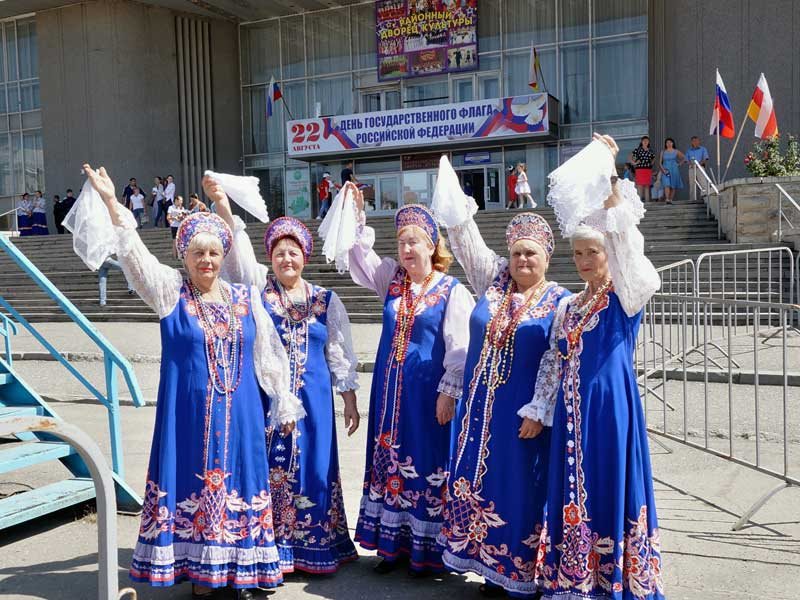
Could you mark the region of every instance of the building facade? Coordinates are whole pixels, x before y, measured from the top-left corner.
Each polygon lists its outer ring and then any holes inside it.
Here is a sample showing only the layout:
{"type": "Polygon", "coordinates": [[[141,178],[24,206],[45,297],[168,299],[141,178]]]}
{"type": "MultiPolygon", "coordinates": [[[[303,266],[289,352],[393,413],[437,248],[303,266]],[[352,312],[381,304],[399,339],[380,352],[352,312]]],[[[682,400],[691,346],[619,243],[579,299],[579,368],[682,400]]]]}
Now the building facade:
{"type": "MultiPolygon", "coordinates": [[[[800,65],[786,49],[800,44],[800,3],[788,0],[760,3],[744,0],[698,2],[641,0],[413,0],[414,6],[473,6],[477,11],[476,49],[461,57],[477,68],[389,80],[379,77],[376,2],[360,0],[296,0],[290,3],[247,0],[5,0],[0,11],[0,229],[14,229],[13,208],[22,193],[43,189],[47,198],[81,186],[80,163],[104,164],[121,186],[132,176],[148,191],[154,176],[173,175],[182,194],[196,192],[204,169],[256,175],[272,214],[316,215],[319,202],[316,185],[327,171],[335,182],[349,159],[373,209],[386,212],[407,201],[430,202],[439,154],[446,153],[483,209],[503,208],[509,198],[508,168],[525,162],[534,198],[541,203],[546,193],[546,174],[588,141],[593,131],[609,132],[621,142],[621,163],[643,134],[649,134],[657,151],[669,135],[685,150],[692,134],[699,134],[715,160],[716,141],[707,135],[717,67],[725,79],[738,129],[760,71],[768,77],[782,134],[800,131],[800,65]],[[352,122],[369,113],[405,114],[457,109],[455,123],[461,123],[463,103],[488,103],[531,95],[529,70],[532,45],[541,63],[541,88],[549,95],[546,131],[467,142],[456,139],[407,145],[385,144],[326,152],[298,153],[290,129],[292,121],[352,122]],[[268,86],[274,77],[283,95],[268,118],[266,104],[268,86]]],[[[751,124],[747,124],[728,177],[744,175],[742,157],[753,141],[751,124]]],[[[722,139],[721,152],[723,167],[733,142],[722,139]]]]}

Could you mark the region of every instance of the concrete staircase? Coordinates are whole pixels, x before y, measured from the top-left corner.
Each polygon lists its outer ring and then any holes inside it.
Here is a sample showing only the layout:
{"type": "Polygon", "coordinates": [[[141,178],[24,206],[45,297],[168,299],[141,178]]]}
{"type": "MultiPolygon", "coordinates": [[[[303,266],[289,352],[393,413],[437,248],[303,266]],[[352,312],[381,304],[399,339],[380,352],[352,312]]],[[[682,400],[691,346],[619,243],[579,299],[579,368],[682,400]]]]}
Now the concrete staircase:
{"type": "MultiPolygon", "coordinates": [[[[14,242],[65,294],[92,321],[155,321],[156,317],[136,295],[129,296],[121,273],[112,270],[108,282],[108,305],[100,308],[98,301],[97,274],[90,272],[73,252],[71,235],[51,235],[46,237],[15,238],[14,242]]],[[[717,223],[707,218],[705,206],[701,203],[680,202],[675,205],[651,204],[641,227],[646,241],[648,255],[657,267],[712,251],[756,247],[751,244],[731,244],[717,238],[717,223]]],[[[343,300],[353,322],[379,322],[382,304],[374,295],[354,285],[347,274],[341,275],[319,255],[322,240],[315,238],[315,255],[305,270],[304,277],[312,282],[335,290],[343,300]]],[[[57,321],[66,318],[38,288],[19,276],[10,260],[0,256],[0,294],[12,302],[29,321],[57,321]]],[[[501,254],[507,254],[504,235],[506,225],[515,211],[481,212],[477,217],[478,224],[488,245],[501,254]]],[[[557,245],[547,277],[575,291],[581,285],[574,268],[568,243],[557,235],[557,245]]],[[[147,228],[140,233],[148,247],[162,262],[178,266],[179,262],[172,258],[172,241],[168,230],[147,228]]],[[[384,257],[396,254],[393,219],[389,217],[368,217],[368,224],[376,229],[376,251],[384,257]]],[[[257,223],[247,226],[258,256],[263,258],[263,237],[265,225],[257,223]]],[[[536,210],[556,228],[553,211],[549,207],[536,210]]],[[[456,262],[450,272],[466,283],[463,271],[456,262]]],[[[315,234],[320,221],[310,221],[306,224],[315,234]]]]}

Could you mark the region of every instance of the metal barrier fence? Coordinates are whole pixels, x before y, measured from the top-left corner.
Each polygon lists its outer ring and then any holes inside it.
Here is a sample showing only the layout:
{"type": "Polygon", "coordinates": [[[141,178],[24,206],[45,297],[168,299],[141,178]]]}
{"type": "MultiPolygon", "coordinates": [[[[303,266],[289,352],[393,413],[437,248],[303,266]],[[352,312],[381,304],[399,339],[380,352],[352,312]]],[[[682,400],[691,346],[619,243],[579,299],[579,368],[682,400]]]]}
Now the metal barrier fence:
{"type": "Polygon", "coordinates": [[[47,432],[69,443],[78,453],[88,467],[96,488],[98,536],[98,600],[117,600],[127,596],[136,600],[136,592],[131,587],[119,591],[117,568],[117,536],[115,484],[113,474],[96,442],[80,429],[57,419],[37,416],[20,416],[0,420],[0,436],[13,435],[20,432],[47,432]]]}
{"type": "Polygon", "coordinates": [[[800,485],[800,452],[793,463],[790,459],[790,444],[800,444],[800,368],[800,339],[791,326],[800,316],[800,306],[786,303],[764,302],[671,293],[655,295],[646,307],[635,358],[649,432],[781,479],[781,484],[763,495],[736,523],[734,530],[741,528],[774,494],[788,486],[800,485]]]}

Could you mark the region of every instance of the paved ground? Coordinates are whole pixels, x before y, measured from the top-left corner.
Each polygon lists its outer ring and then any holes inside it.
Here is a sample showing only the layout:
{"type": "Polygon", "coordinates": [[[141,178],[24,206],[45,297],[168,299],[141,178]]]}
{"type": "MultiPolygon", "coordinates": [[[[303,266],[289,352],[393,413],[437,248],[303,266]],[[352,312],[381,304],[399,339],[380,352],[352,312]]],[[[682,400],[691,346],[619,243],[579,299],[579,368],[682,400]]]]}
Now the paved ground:
{"type": "MultiPolygon", "coordinates": [[[[793,488],[782,491],[759,512],[755,523],[738,532],[731,531],[732,524],[758,497],[777,483],[774,479],[673,442],[651,443],[657,500],[663,540],[665,577],[669,599],[704,600],[794,600],[800,575],[800,490],[793,488]]],[[[0,598],[63,600],[95,598],[96,590],[96,516],[67,513],[37,524],[0,533],[0,598]]],[[[410,581],[400,574],[381,578],[369,570],[376,560],[372,553],[364,552],[361,560],[344,568],[336,577],[290,577],[284,586],[269,595],[277,598],[396,599],[414,597],[437,599],[478,598],[476,578],[451,575],[422,582],[410,581]]],[[[106,446],[106,413],[73,383],[60,364],[44,361],[17,361],[17,366],[25,377],[53,401],[54,408],[66,420],[77,423],[106,446]]],[[[153,404],[141,409],[122,406],[127,480],[139,490],[144,479],[154,416],[153,404]]],[[[349,526],[355,525],[364,457],[365,439],[363,426],[352,438],[345,438],[340,422],[339,433],[343,483],[349,526]]],[[[100,324],[99,329],[127,355],[150,357],[158,354],[158,332],[156,324],[100,324]]],[[[0,476],[0,494],[58,478],[58,467],[45,466],[0,476]]],[[[128,566],[139,523],[136,517],[118,515],[120,583],[128,586],[124,568],[128,566]]],[[[70,324],[41,325],[60,350],[71,352],[97,351],[77,337],[70,324]]],[[[158,366],[149,359],[133,362],[146,399],[154,399],[158,366]]],[[[377,326],[356,326],[357,351],[366,358],[373,352],[379,332],[377,326]]],[[[188,586],[159,590],[136,585],[139,599],[189,598],[188,586]]],[[[101,364],[82,360],[77,364],[89,378],[100,384],[101,364]]],[[[370,373],[361,374],[360,409],[367,408],[370,373]]],[[[22,337],[14,342],[15,351],[37,351],[35,340],[22,337]]],[[[727,401],[727,386],[712,387],[714,402],[727,401]]],[[[800,440],[794,439],[790,445],[792,465],[800,458],[800,440]]],[[[765,457],[772,457],[775,450],[766,439],[760,448],[765,457]]],[[[748,429],[750,420],[736,421],[737,431],[748,429]]],[[[790,399],[794,416],[799,403],[796,395],[790,399]]],[[[747,386],[741,386],[742,399],[748,396],[747,386]]],[[[746,452],[746,436],[740,442],[746,452]]],[[[762,386],[761,395],[770,393],[762,386]]]]}

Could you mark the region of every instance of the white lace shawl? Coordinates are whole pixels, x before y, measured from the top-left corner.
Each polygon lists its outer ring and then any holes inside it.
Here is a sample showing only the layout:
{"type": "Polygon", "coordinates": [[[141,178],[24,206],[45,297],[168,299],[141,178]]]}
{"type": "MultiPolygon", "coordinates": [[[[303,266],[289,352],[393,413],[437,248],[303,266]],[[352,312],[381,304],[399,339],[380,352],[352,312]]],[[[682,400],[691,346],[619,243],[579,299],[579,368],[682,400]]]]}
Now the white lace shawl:
{"type": "MultiPolygon", "coordinates": [[[[332,293],[328,304],[326,325],[328,336],[325,351],[329,368],[333,376],[333,384],[337,392],[341,392],[359,389],[357,370],[358,360],[353,346],[350,322],[345,306],[336,294],[332,293]]],[[[229,281],[255,287],[259,290],[263,290],[267,284],[268,268],[258,262],[252,243],[246,231],[246,225],[238,216],[234,216],[234,235],[232,247],[223,264],[223,276],[229,281]]]]}
{"type": "Polygon", "coordinates": [[[468,280],[479,297],[483,295],[503,269],[508,267],[508,259],[498,255],[490,248],[486,244],[475,221],[471,217],[459,225],[448,227],[448,238],[454,255],[465,271],[468,280]]]}
{"type": "Polygon", "coordinates": [[[533,399],[517,411],[518,416],[540,422],[546,426],[552,426],[557,396],[560,383],[560,369],[558,351],[558,335],[561,330],[569,301],[572,296],[566,296],[560,300],[550,333],[549,347],[542,356],[539,367],[533,399]]]}
{"type": "MultiPolygon", "coordinates": [[[[306,415],[300,400],[291,391],[288,358],[274,325],[259,299],[259,290],[250,287],[251,303],[256,329],[256,337],[253,351],[255,372],[260,385],[272,400],[271,412],[273,424],[283,424],[299,420],[306,415]]],[[[161,320],[174,310],[179,301],[183,278],[179,270],[162,264],[150,253],[134,228],[129,228],[130,220],[123,218],[124,225],[114,227],[118,251],[117,258],[130,285],[161,320]]],[[[119,211],[130,212],[122,206],[119,211]]]]}
{"type": "MultiPolygon", "coordinates": [[[[474,299],[464,285],[460,283],[451,290],[445,313],[443,328],[445,347],[444,366],[445,372],[436,390],[459,399],[463,389],[463,376],[469,340],[469,317],[475,305],[474,299]]],[[[353,280],[357,285],[373,291],[381,300],[385,299],[390,284],[399,266],[395,259],[387,257],[381,259],[373,250],[375,231],[364,224],[365,217],[363,212],[360,217],[361,224],[357,233],[357,242],[349,252],[350,273],[353,280]]],[[[411,290],[415,297],[420,291],[420,285],[412,283],[411,290]]],[[[437,273],[430,285],[436,285],[444,275],[437,273]]]]}

